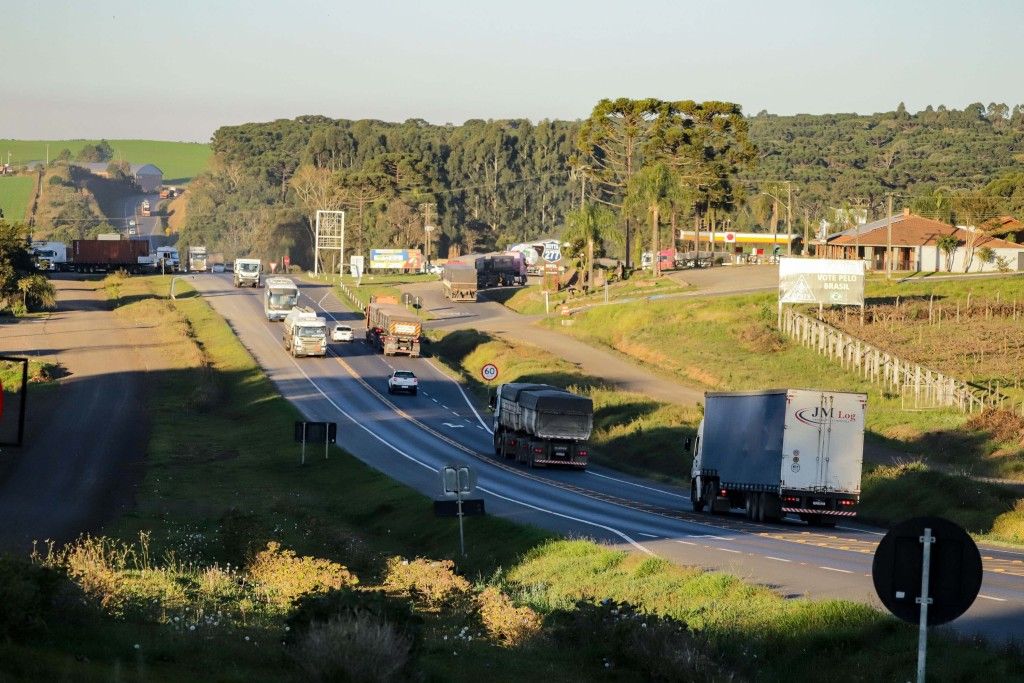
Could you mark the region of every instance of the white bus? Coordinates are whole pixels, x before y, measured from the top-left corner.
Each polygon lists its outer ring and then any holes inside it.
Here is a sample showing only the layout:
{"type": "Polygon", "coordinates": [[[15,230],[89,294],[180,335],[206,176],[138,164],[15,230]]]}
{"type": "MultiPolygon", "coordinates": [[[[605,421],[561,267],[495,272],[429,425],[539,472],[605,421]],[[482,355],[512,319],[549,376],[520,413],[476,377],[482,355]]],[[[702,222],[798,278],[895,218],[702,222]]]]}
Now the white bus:
{"type": "Polygon", "coordinates": [[[282,321],[292,309],[298,305],[299,289],[291,279],[282,277],[272,277],[265,280],[264,308],[266,316],[269,321],[282,321]]]}

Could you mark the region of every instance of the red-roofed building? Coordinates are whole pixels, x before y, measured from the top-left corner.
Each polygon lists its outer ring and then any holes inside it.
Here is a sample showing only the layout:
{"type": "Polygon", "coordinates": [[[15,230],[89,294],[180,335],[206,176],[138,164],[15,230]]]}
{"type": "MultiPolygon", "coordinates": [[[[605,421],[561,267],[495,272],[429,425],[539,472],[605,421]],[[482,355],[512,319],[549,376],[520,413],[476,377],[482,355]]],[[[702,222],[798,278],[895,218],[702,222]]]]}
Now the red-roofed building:
{"type": "MultiPolygon", "coordinates": [[[[891,242],[893,254],[893,269],[901,271],[942,271],[965,272],[965,265],[970,261],[967,272],[998,271],[1004,266],[1013,271],[1024,271],[1024,245],[1016,244],[973,228],[957,227],[911,213],[906,209],[902,214],[893,216],[891,242]],[[954,236],[958,245],[951,255],[946,253],[939,247],[939,240],[946,236],[954,236]],[[993,250],[989,261],[982,261],[978,252],[984,247],[993,250]]],[[[882,219],[827,236],[818,246],[818,255],[825,258],[842,259],[865,259],[869,268],[883,271],[886,267],[886,248],[889,243],[888,220],[882,219]]]]}

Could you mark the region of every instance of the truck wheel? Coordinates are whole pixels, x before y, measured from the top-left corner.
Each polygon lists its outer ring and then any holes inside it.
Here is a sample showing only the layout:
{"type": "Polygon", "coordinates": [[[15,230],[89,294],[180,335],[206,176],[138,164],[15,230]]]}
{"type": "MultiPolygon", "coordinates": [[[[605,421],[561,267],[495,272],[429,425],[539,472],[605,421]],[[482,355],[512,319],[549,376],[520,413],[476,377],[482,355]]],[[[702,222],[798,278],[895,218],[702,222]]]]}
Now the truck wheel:
{"type": "Polygon", "coordinates": [[[705,492],[704,499],[708,507],[708,512],[713,515],[719,514],[715,507],[717,488],[716,482],[712,481],[705,484],[705,492]]]}
{"type": "Polygon", "coordinates": [[[690,491],[691,505],[693,512],[701,512],[705,506],[704,498],[698,494],[695,478],[691,483],[690,491]]]}
{"type": "Polygon", "coordinates": [[[504,436],[500,430],[494,432],[493,437],[493,442],[494,452],[496,456],[502,455],[503,447],[504,436]]]}
{"type": "Polygon", "coordinates": [[[757,513],[757,493],[749,493],[745,499],[745,515],[749,521],[756,521],[757,513]]]}
{"type": "Polygon", "coordinates": [[[766,504],[765,497],[766,499],[765,493],[759,492],[754,494],[754,498],[755,500],[754,505],[755,521],[762,523],[766,520],[765,508],[766,504]]]}

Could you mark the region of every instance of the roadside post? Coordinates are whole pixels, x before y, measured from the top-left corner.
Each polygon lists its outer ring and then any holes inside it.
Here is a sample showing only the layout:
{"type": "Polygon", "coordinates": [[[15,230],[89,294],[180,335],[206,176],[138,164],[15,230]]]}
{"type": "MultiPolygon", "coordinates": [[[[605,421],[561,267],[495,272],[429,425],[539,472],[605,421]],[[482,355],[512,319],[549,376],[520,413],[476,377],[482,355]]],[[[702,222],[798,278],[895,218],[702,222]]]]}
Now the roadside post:
{"type": "Polygon", "coordinates": [[[499,376],[499,371],[496,365],[492,363],[486,363],[481,369],[481,375],[488,386],[488,394],[489,404],[491,404],[493,399],[492,390],[492,382],[499,376]]]}
{"type": "Polygon", "coordinates": [[[927,648],[927,628],[949,622],[961,616],[973,603],[980,591],[983,569],[981,556],[976,545],[967,532],[951,521],[937,517],[921,517],[905,521],[892,528],[881,541],[875,553],[872,568],[873,583],[880,600],[895,616],[919,627],[917,683],[925,683],[927,648]]]}
{"type": "Polygon", "coordinates": [[[325,460],[328,460],[329,445],[336,443],[337,423],[333,422],[317,422],[295,421],[294,426],[294,441],[302,444],[301,449],[300,466],[305,465],[306,446],[307,442],[316,444],[323,443],[325,460]]]}
{"type": "Polygon", "coordinates": [[[434,500],[434,506],[435,516],[444,517],[456,516],[459,521],[459,530],[460,552],[462,556],[466,556],[464,537],[464,524],[463,517],[468,516],[480,516],[485,514],[485,508],[483,499],[470,499],[465,497],[473,493],[476,487],[476,474],[468,465],[446,465],[441,470],[442,493],[448,500],[434,500]]]}

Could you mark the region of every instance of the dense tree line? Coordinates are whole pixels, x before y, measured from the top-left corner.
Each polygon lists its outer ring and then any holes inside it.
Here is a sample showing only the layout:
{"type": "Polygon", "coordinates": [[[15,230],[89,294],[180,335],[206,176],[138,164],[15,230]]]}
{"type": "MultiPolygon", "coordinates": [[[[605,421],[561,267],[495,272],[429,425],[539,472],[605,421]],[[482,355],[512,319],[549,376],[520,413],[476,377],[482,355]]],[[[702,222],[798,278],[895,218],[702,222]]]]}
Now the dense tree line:
{"type": "Polygon", "coordinates": [[[643,166],[645,155],[692,179],[687,199],[659,214],[659,222],[718,226],[725,222],[739,229],[781,229],[789,202],[796,230],[830,216],[830,207],[861,208],[873,219],[884,214],[888,192],[896,195],[896,206],[909,206],[917,198],[984,188],[998,199],[998,210],[1013,211],[1024,205],[1021,168],[1024,157],[1024,109],[1000,104],[972,105],[961,111],[940,106],[911,114],[902,106],[888,113],[779,116],[763,113],[729,124],[744,139],[713,163],[695,168],[694,145],[715,149],[715,127],[703,127],[702,141],[678,121],[704,112],[686,108],[722,105],[734,120],[740,109],[728,103],[668,103],[651,100],[604,100],[587,121],[470,120],[461,125],[432,125],[416,118],[400,123],[340,120],[316,116],[219,128],[213,137],[214,163],[194,183],[182,238],[229,252],[252,248],[269,257],[290,251],[294,261],[307,262],[314,208],[346,208],[352,247],[422,246],[424,213],[439,229],[434,238],[434,254],[444,255],[502,247],[513,242],[561,233],[567,213],[579,207],[583,196],[612,206],[621,221],[639,226],[650,216],[624,206],[629,177],[643,166]],[[625,157],[613,158],[617,151],[596,149],[591,135],[602,132],[598,108],[618,103],[636,108],[614,116],[635,115],[636,121],[614,120],[644,130],[631,154],[637,166],[624,172],[625,157]],[[332,185],[329,202],[322,190],[326,181],[332,185]],[[657,120],[674,122],[667,128],[658,128],[657,120]],[[675,108],[663,118],[658,107],[675,108]],[[652,136],[660,149],[651,153],[652,136]]]}

